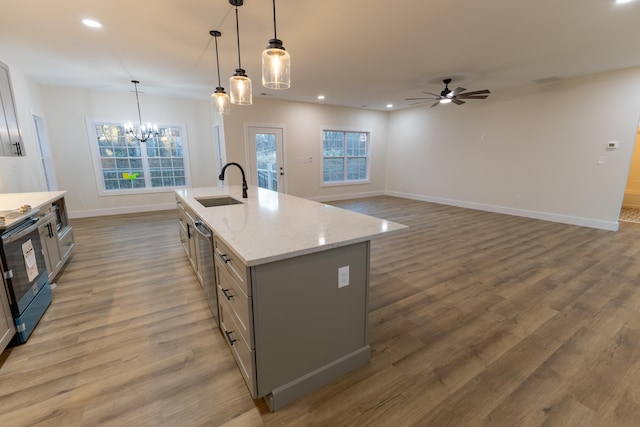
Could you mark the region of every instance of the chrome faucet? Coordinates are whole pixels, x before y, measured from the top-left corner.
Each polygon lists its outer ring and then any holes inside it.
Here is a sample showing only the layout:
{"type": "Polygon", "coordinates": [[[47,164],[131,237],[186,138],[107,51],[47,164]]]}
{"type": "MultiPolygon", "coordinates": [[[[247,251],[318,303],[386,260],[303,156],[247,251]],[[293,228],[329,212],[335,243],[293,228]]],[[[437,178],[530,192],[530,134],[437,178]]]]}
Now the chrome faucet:
{"type": "Polygon", "coordinates": [[[219,180],[224,181],[224,177],[225,171],[227,167],[233,165],[237,166],[240,170],[242,174],[242,197],[244,198],[248,198],[247,191],[248,188],[246,180],[244,171],[241,165],[237,163],[233,162],[232,162],[225,164],[219,176],[219,180]]]}

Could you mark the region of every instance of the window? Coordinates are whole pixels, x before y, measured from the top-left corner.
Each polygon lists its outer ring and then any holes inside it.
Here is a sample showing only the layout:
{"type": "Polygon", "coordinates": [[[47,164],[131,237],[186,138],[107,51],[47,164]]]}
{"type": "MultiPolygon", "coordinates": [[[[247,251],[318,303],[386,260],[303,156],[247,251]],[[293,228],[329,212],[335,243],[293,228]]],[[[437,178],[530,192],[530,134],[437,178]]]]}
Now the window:
{"type": "Polygon", "coordinates": [[[324,130],[323,135],[323,183],[327,184],[334,183],[357,182],[365,182],[369,180],[369,173],[368,169],[369,161],[369,132],[363,132],[324,130]]]}
{"type": "Polygon", "coordinates": [[[158,128],[158,136],[141,143],[125,133],[124,124],[116,123],[93,123],[91,127],[96,138],[92,148],[98,181],[102,186],[98,193],[105,194],[114,194],[126,192],[141,192],[158,191],[187,186],[189,181],[186,165],[184,133],[183,128],[179,126],[167,126],[158,128]]]}

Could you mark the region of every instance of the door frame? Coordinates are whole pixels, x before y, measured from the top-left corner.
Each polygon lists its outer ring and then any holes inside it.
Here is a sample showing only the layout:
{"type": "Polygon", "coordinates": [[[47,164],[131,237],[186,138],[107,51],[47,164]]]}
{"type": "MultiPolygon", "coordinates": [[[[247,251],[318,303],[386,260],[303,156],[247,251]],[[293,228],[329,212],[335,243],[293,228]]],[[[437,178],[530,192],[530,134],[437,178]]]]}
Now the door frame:
{"type": "Polygon", "coordinates": [[[56,176],[55,167],[53,162],[50,143],[45,119],[43,114],[31,111],[32,123],[38,146],[40,162],[43,172],[45,183],[47,187],[47,191],[58,191],[58,186],[56,176]]]}
{"type": "Polygon", "coordinates": [[[282,186],[278,190],[279,193],[286,193],[286,180],[287,176],[286,171],[286,132],[284,124],[264,123],[245,123],[244,126],[245,154],[245,159],[247,178],[247,182],[252,183],[254,181],[257,186],[257,176],[253,172],[256,159],[252,155],[255,151],[250,144],[254,144],[250,137],[250,128],[267,129],[271,129],[280,131],[282,135],[282,157],[281,161],[284,174],[282,177],[282,186]]]}

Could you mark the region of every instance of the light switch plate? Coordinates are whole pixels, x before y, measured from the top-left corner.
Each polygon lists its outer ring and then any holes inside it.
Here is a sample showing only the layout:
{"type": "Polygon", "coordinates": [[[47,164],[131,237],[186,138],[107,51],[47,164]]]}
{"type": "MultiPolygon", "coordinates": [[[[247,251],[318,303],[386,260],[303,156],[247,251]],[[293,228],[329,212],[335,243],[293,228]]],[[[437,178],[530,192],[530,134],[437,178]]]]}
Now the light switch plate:
{"type": "Polygon", "coordinates": [[[349,285],[349,266],[343,266],[338,269],[338,287],[341,288],[349,285]]]}

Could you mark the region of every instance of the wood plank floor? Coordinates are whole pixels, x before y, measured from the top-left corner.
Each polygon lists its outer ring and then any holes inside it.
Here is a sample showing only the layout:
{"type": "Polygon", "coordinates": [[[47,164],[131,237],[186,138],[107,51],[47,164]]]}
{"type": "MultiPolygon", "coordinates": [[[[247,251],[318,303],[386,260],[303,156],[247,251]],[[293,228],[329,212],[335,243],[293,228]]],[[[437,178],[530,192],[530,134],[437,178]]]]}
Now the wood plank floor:
{"type": "Polygon", "coordinates": [[[200,287],[179,244],[176,215],[173,211],[72,220],[77,244],[75,254],[57,281],[53,302],[27,344],[5,351],[0,360],[0,426],[442,426],[635,426],[640,424],[640,224],[623,223],[617,233],[388,197],[333,202],[332,204],[409,225],[409,230],[375,240],[372,245],[369,338],[373,352],[370,363],[273,414],[262,401],[252,400],[223,337],[216,328],[200,287]]]}

